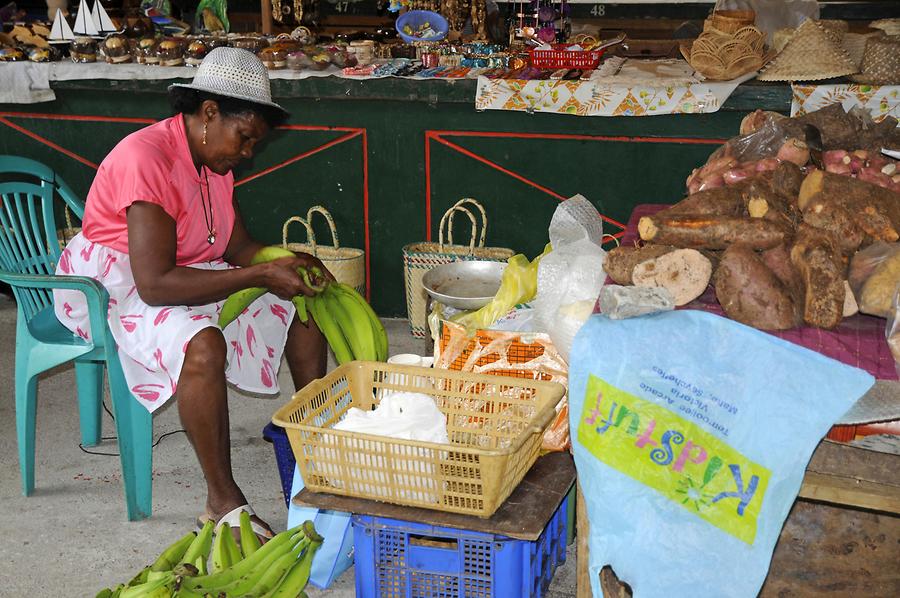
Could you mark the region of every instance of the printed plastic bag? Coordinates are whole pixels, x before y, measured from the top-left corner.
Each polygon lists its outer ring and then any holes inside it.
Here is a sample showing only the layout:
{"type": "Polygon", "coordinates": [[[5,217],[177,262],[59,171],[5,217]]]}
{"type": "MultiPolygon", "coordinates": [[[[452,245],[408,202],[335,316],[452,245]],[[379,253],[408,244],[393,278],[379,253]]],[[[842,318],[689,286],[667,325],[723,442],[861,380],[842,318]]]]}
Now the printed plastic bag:
{"type": "Polygon", "coordinates": [[[571,353],[569,397],[573,452],[590,519],[590,578],[595,596],[600,596],[599,571],[607,563],[633,590],[633,598],[719,598],[756,596],[764,582],[776,541],[801,484],[811,454],[830,426],[875,383],[870,374],[725,318],[704,312],[681,310],[616,321],[601,315],[592,316],[578,333],[571,353]]]}
{"type": "Polygon", "coordinates": [[[549,229],[552,251],[543,257],[538,268],[537,294],[533,302],[538,330],[547,332],[560,354],[567,360],[572,341],[578,330],[593,311],[597,298],[606,278],[603,268],[606,252],[601,248],[602,238],[602,219],[596,208],[583,196],[577,195],[560,203],[553,215],[549,229]]]}

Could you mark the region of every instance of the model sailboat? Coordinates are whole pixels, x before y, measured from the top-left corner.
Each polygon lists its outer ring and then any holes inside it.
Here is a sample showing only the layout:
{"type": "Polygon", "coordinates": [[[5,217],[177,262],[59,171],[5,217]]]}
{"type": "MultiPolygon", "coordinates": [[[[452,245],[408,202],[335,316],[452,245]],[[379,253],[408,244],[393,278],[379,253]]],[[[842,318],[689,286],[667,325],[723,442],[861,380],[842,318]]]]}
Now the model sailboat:
{"type": "Polygon", "coordinates": [[[118,30],[108,15],[100,1],[101,0],[95,0],[91,14],[92,19],[100,34],[110,34],[118,30]]]}
{"type": "Polygon", "coordinates": [[[58,7],[48,40],[51,44],[62,43],[69,43],[75,38],[75,34],[62,13],[63,12],[58,7]]]}
{"type": "Polygon", "coordinates": [[[80,0],[80,2],[76,17],[75,24],[73,29],[75,34],[79,35],[95,37],[101,35],[93,19],[86,0],[80,0]]]}

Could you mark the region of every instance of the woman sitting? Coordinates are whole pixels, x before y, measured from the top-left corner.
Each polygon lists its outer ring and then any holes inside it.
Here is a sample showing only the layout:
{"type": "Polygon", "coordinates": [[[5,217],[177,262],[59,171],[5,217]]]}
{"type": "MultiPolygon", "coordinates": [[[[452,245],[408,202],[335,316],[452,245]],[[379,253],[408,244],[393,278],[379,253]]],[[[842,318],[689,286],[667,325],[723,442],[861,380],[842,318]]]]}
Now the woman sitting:
{"type": "MultiPolygon", "coordinates": [[[[234,198],[233,167],[253,156],[255,145],[289,115],[271,100],[268,72],[256,56],[244,50],[223,47],[213,50],[202,62],[192,83],[171,85],[168,90],[176,115],[127,136],[104,159],[88,193],[82,231],[65,247],[56,272],[95,278],[109,291],[109,323],[128,384],[135,398],[152,413],[176,395],[180,419],[197,456],[207,482],[206,517],[237,527],[241,510],[250,511],[258,535],[271,537],[271,528],[254,515],[232,475],[226,381],[253,393],[278,393],[277,371],[284,351],[296,389],[325,374],[326,365],[325,341],[311,318],[306,326],[298,322],[290,299],[299,294],[313,294],[295,270],[300,266],[317,266],[330,276],[317,259],[305,253],[253,266],[250,261],[262,245],[247,234],[234,198]],[[216,325],[222,303],[229,294],[248,287],[265,287],[270,291],[223,330],[216,325]]],[[[89,339],[91,333],[84,296],[76,291],[55,290],[55,306],[58,319],[77,334],[89,339]]]]}

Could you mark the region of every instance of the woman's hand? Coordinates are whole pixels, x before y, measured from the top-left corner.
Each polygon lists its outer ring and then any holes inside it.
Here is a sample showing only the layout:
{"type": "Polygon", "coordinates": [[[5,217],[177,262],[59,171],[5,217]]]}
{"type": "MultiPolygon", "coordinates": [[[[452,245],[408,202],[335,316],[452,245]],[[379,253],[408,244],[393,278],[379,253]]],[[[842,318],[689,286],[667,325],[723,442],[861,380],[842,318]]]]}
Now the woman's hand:
{"type": "Polygon", "coordinates": [[[288,300],[299,294],[310,296],[316,295],[316,291],[308,286],[298,272],[298,268],[303,268],[309,271],[312,282],[316,284],[317,275],[309,270],[314,267],[318,268],[327,281],[335,281],[334,277],[316,257],[305,253],[298,253],[295,258],[286,257],[277,259],[260,265],[263,270],[263,277],[260,286],[265,286],[270,292],[283,299],[288,300]]]}
{"type": "Polygon", "coordinates": [[[298,252],[300,253],[296,253],[297,259],[301,261],[303,266],[307,269],[314,267],[319,269],[327,281],[335,281],[336,279],[318,258],[308,253],[298,252]]]}

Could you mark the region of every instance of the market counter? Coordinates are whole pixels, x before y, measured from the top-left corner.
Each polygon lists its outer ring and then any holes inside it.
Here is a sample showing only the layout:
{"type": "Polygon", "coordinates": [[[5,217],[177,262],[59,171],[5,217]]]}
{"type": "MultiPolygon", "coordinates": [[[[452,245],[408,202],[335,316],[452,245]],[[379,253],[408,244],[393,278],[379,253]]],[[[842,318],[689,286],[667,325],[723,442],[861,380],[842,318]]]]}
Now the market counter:
{"type": "MultiPolygon", "coordinates": [[[[438,216],[461,197],[475,197],[486,206],[489,222],[487,245],[509,247],[533,257],[547,242],[546,228],[558,201],[580,192],[614,223],[623,223],[637,203],[678,201],[683,194],[685,177],[726,139],[736,134],[742,117],[757,108],[788,113],[792,94],[788,85],[741,84],[717,113],[694,115],[583,118],[564,115],[498,111],[477,112],[474,108],[475,80],[348,79],[333,77],[311,77],[303,80],[273,80],[273,96],[292,113],[290,123],[265,143],[251,163],[236,171],[237,193],[249,231],[264,242],[281,242],[283,222],[319,203],[334,214],[342,246],[365,247],[372,302],[379,315],[405,315],[401,248],[405,244],[437,237],[438,216]]],[[[87,193],[96,166],[123,136],[169,114],[165,91],[170,81],[83,80],[52,82],[56,101],[37,104],[0,104],[0,153],[23,155],[52,165],[82,197],[87,193]]],[[[331,242],[323,222],[315,223],[318,242],[331,242]]],[[[458,224],[455,239],[467,241],[469,232],[458,224]]],[[[299,241],[303,232],[290,229],[290,240],[299,241]]],[[[611,222],[607,232],[620,233],[622,228],[611,222]]]]}

